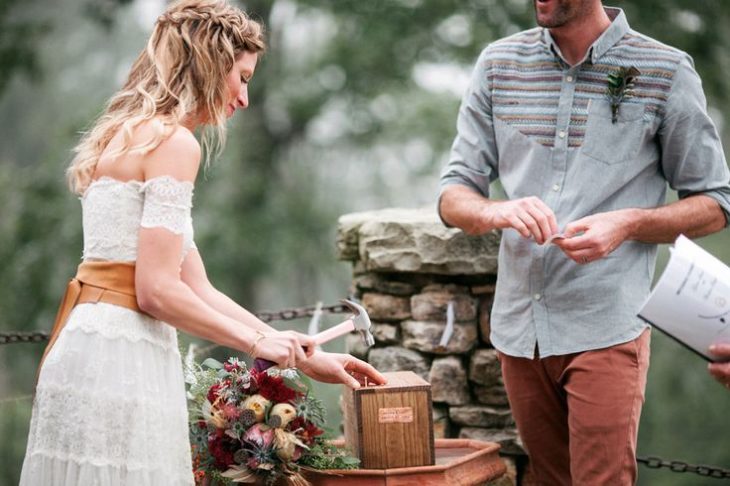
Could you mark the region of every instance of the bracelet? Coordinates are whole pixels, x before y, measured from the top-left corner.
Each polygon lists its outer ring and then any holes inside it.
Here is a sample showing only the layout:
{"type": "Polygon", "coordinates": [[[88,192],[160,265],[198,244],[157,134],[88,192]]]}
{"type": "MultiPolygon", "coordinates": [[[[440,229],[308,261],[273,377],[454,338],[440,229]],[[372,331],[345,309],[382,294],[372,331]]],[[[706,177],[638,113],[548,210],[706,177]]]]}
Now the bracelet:
{"type": "Polygon", "coordinates": [[[264,333],[259,330],[256,330],[256,338],[250,349],[249,355],[250,354],[252,358],[256,359],[256,348],[260,341],[267,337],[264,333]]]}

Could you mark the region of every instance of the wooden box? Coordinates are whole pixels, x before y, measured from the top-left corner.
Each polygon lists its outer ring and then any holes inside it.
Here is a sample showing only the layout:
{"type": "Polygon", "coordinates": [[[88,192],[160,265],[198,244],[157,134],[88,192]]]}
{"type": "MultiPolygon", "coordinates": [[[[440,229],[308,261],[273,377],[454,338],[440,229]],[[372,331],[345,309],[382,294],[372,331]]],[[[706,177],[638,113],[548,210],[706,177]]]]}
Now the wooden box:
{"type": "Polygon", "coordinates": [[[360,467],[367,469],[383,469],[426,466],[433,465],[435,460],[431,390],[430,384],[411,371],[384,373],[388,380],[387,385],[362,387],[354,390],[346,387],[343,393],[345,441],[347,445],[361,461],[360,467]]]}

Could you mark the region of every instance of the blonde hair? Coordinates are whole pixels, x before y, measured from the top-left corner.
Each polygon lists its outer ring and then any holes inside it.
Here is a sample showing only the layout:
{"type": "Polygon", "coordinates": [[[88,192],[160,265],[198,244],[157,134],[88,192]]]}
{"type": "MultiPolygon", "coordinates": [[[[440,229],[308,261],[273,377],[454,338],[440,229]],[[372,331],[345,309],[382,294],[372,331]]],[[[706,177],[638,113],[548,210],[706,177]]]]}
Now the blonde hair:
{"type": "Polygon", "coordinates": [[[118,130],[122,129],[123,145],[109,155],[116,157],[126,153],[144,154],[152,150],[173,133],[186,116],[201,116],[209,126],[203,132],[202,143],[206,153],[206,164],[212,154],[217,156],[225,143],[227,90],[226,78],[240,54],[245,51],[260,54],[265,50],[262,25],[223,0],[180,0],[171,4],[158,19],[146,47],[134,62],[125,84],[108,102],[103,112],[83,136],[74,150],[76,155],[67,170],[67,178],[72,191],[81,194],[88,187],[102,152],[118,130]],[[134,128],[146,121],[153,120],[153,137],[133,147],[131,143],[134,128]]]}

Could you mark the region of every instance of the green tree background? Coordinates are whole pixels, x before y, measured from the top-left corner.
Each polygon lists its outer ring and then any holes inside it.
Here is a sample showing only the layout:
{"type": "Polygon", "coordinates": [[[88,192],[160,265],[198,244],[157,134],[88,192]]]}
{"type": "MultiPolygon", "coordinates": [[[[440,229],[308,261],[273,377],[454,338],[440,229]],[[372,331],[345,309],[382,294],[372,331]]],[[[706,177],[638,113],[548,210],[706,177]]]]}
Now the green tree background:
{"type": "MultiPolygon", "coordinates": [[[[228,146],[197,186],[194,213],[197,242],[214,283],[249,309],[275,309],[333,301],[348,294],[350,267],[334,259],[334,239],[337,216],[353,211],[395,206],[416,207],[434,203],[438,177],[453,138],[458,103],[475,58],[486,43],[534,24],[531,0],[254,0],[240,4],[267,24],[270,45],[251,86],[251,107],[232,122],[228,146]]],[[[66,190],[62,174],[78,136],[118,87],[164,5],[164,0],[1,0],[0,5],[0,271],[0,331],[49,329],[64,285],[80,260],[82,240],[78,200],[66,190]]],[[[730,394],[709,377],[701,360],[655,331],[647,397],[640,430],[639,453],[730,467],[728,406],[730,394]]],[[[704,82],[711,112],[727,146],[730,57],[730,4],[721,0],[618,0],[608,3],[624,8],[633,28],[691,53],[704,82]]],[[[32,385],[42,345],[33,344],[0,346],[0,485],[17,485],[29,420],[32,385]]],[[[710,485],[714,480],[640,468],[640,485],[710,485]]],[[[727,231],[701,240],[700,244],[730,263],[730,236],[727,231]]],[[[320,386],[317,391],[327,397],[334,418],[338,418],[335,386],[320,386]]],[[[217,348],[212,354],[221,359],[231,352],[217,348]]],[[[305,322],[282,324],[302,328],[305,322]]]]}

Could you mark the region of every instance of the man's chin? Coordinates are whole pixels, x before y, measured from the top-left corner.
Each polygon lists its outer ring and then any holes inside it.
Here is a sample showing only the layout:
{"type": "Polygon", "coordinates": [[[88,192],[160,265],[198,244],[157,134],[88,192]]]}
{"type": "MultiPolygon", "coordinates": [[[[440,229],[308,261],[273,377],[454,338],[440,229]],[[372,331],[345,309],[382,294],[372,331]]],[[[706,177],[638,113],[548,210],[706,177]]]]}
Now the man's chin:
{"type": "Polygon", "coordinates": [[[555,0],[534,0],[533,5],[534,3],[536,18],[536,22],[540,27],[551,28],[555,28],[560,27],[566,24],[568,20],[565,15],[564,7],[555,0]]]}

